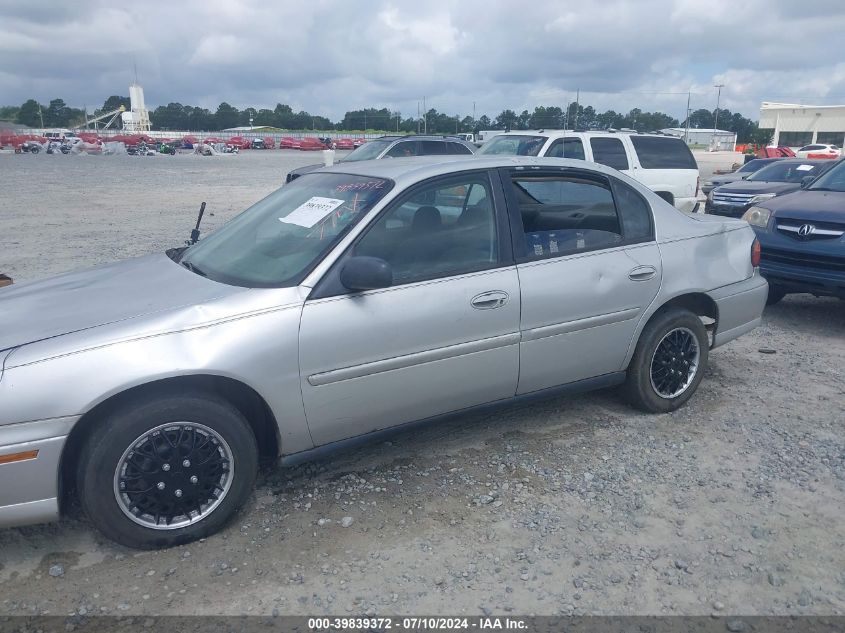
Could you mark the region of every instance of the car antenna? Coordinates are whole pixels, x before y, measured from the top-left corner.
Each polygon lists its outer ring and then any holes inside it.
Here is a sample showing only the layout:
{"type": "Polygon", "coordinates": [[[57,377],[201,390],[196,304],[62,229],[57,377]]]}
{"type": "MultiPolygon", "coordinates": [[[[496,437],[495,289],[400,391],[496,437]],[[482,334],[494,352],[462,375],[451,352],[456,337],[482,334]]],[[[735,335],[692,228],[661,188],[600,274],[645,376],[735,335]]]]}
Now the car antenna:
{"type": "Polygon", "coordinates": [[[196,244],[199,238],[200,234],[200,226],[204,213],[206,207],[206,203],[204,200],[201,204],[195,228],[191,232],[190,240],[185,243],[191,245],[196,244]]]}

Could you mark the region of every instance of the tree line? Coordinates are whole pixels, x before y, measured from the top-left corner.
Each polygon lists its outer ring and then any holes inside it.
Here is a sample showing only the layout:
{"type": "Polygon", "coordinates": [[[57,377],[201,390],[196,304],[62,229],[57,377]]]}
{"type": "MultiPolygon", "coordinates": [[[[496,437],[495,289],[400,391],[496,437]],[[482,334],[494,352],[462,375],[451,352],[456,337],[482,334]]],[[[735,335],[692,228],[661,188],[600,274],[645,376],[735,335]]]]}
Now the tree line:
{"type": "MultiPolygon", "coordinates": [[[[565,107],[553,106],[536,106],[532,112],[506,109],[494,117],[483,114],[475,120],[472,116],[449,115],[432,108],[418,116],[382,108],[369,108],[347,111],[341,120],[334,123],[325,117],[303,111],[295,112],[289,105],[278,103],[274,109],[237,108],[223,101],[215,110],[173,102],[155,108],[150,113],[151,125],[157,130],[218,131],[229,128],[252,125],[300,131],[311,130],[329,131],[333,130],[406,133],[426,132],[436,134],[471,133],[481,130],[586,129],[630,128],[643,132],[657,131],[669,127],[685,127],[687,123],[662,112],[647,112],[635,107],[625,114],[611,110],[599,112],[591,106],[572,103],[565,107]]],[[[45,106],[30,98],[20,106],[0,106],[0,121],[9,120],[31,127],[72,127],[85,124],[85,111],[67,106],[62,99],[53,99],[45,106]]],[[[718,109],[718,128],[737,133],[739,143],[767,143],[771,137],[771,131],[759,129],[756,122],[726,109],[718,109]]],[[[689,114],[690,128],[714,128],[716,112],[699,108],[689,114]]],[[[129,111],[130,101],[127,96],[112,95],[91,116],[115,110],[122,105],[129,111]]]]}

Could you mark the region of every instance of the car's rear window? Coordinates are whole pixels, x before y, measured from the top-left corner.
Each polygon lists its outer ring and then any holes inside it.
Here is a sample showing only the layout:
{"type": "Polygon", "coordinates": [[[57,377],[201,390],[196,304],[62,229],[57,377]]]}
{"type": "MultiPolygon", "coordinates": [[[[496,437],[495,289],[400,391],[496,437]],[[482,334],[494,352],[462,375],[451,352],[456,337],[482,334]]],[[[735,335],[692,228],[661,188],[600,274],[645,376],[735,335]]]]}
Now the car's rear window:
{"type": "Polygon", "coordinates": [[[697,163],[685,142],[681,139],[631,135],[631,140],[639,159],[642,168],[651,169],[698,169],[697,163]]]}

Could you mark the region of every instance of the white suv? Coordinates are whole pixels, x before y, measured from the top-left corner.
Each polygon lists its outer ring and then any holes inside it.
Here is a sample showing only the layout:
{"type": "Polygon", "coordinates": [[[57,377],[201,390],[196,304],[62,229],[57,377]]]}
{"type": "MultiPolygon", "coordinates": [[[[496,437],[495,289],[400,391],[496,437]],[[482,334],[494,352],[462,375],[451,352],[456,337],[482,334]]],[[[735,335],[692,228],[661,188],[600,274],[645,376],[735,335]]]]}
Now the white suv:
{"type": "Polygon", "coordinates": [[[497,135],[484,144],[476,155],[514,155],[571,158],[597,162],[616,169],[641,182],[681,211],[690,212],[696,211],[699,205],[698,200],[699,173],[697,163],[685,142],[681,138],[651,134],[600,132],[545,131],[541,130],[512,132],[497,135]]]}

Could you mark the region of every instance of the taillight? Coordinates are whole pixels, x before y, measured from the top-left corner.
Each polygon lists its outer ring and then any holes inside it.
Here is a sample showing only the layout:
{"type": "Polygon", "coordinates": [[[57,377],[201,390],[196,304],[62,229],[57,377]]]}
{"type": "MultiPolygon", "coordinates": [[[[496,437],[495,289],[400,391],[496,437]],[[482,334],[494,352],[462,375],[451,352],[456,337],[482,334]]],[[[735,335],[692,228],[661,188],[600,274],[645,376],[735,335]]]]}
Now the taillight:
{"type": "Polygon", "coordinates": [[[751,262],[753,267],[758,267],[760,263],[761,257],[761,246],[759,240],[755,238],[752,244],[751,251],[751,262]]]}

